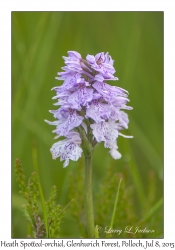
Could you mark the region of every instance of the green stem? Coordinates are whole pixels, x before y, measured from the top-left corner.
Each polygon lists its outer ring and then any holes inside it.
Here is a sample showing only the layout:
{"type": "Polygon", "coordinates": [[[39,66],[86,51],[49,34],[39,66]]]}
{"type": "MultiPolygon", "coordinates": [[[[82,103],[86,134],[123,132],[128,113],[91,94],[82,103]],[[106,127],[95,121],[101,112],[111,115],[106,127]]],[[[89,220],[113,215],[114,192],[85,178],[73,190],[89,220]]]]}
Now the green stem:
{"type": "Polygon", "coordinates": [[[88,237],[90,238],[94,238],[94,220],[93,205],[93,201],[92,184],[92,152],[91,154],[87,156],[85,154],[85,201],[86,217],[87,227],[88,237]]]}

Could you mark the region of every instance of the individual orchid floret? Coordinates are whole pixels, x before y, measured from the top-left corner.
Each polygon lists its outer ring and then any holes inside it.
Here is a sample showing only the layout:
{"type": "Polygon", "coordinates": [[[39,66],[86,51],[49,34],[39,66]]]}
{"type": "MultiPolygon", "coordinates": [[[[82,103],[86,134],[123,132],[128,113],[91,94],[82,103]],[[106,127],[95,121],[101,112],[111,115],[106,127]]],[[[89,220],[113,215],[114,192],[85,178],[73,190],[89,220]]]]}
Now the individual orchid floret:
{"type": "Polygon", "coordinates": [[[128,95],[127,91],[118,87],[114,86],[112,86],[104,82],[96,82],[92,85],[94,89],[96,89],[97,92],[103,97],[105,101],[111,103],[116,101],[119,96],[125,97],[129,96],[128,95]]]}
{"type": "Polygon", "coordinates": [[[117,123],[113,122],[114,121],[108,122],[103,122],[105,121],[98,123],[96,123],[91,125],[92,131],[94,136],[99,143],[103,141],[104,143],[105,148],[111,148],[116,141],[116,140],[118,136],[118,127],[117,123]]]}
{"type": "Polygon", "coordinates": [[[56,125],[56,129],[52,132],[54,132],[62,136],[67,136],[68,132],[69,132],[80,125],[82,122],[84,118],[85,117],[80,116],[77,112],[77,111],[70,108],[68,109],[66,109],[62,107],[60,109],[56,110],[49,111],[55,115],[53,116],[59,120],[55,120],[57,121],[52,122],[45,120],[48,124],[52,125],[56,125]]]}
{"type": "Polygon", "coordinates": [[[59,141],[53,144],[52,148],[50,150],[53,159],[55,159],[59,157],[61,161],[65,160],[63,167],[64,167],[68,166],[69,162],[69,160],[77,161],[81,156],[82,152],[83,152],[80,146],[81,144],[81,139],[78,133],[76,132],[69,132],[66,139],[59,141]]]}
{"type": "Polygon", "coordinates": [[[62,86],[60,88],[63,90],[69,90],[75,87],[81,80],[81,74],[79,73],[73,72],[69,72],[65,71],[67,72],[63,72],[57,73],[61,76],[59,77],[54,77],[58,80],[64,80],[64,82],[62,86]]]}
{"type": "Polygon", "coordinates": [[[94,120],[94,121],[98,123],[102,121],[104,121],[110,117],[111,111],[111,107],[110,105],[105,103],[100,100],[92,100],[92,101],[89,106],[86,110],[86,118],[90,118],[94,120]]]}
{"type": "Polygon", "coordinates": [[[68,57],[63,56],[63,58],[65,61],[66,66],[64,67],[62,67],[62,69],[68,71],[73,72],[77,72],[81,73],[82,72],[82,68],[80,63],[82,58],[81,59],[81,55],[77,52],[73,51],[68,51],[68,57]]]}
{"type": "Polygon", "coordinates": [[[75,73],[76,74],[81,74],[85,75],[90,78],[93,78],[92,71],[92,70],[89,65],[86,61],[82,59],[81,55],[77,52],[73,51],[68,51],[68,57],[64,57],[63,55],[63,58],[65,61],[66,66],[62,67],[62,69],[66,72],[60,72],[57,74],[61,76],[56,78],[56,79],[61,80],[61,79],[65,78],[66,75],[70,78],[71,75],[71,80],[75,73]]]}
{"type": "Polygon", "coordinates": [[[88,106],[91,101],[92,101],[93,97],[93,89],[91,88],[86,87],[89,86],[88,82],[84,81],[80,82],[77,87],[75,91],[71,94],[69,96],[67,100],[72,106],[73,109],[81,109],[81,106],[88,106]]]}
{"type": "Polygon", "coordinates": [[[101,74],[104,78],[105,79],[113,79],[117,80],[119,78],[116,78],[112,75],[116,72],[113,66],[113,62],[114,62],[111,57],[111,56],[108,55],[108,53],[104,54],[104,52],[101,52],[94,56],[92,55],[87,55],[86,59],[87,61],[93,69],[101,74]]]}

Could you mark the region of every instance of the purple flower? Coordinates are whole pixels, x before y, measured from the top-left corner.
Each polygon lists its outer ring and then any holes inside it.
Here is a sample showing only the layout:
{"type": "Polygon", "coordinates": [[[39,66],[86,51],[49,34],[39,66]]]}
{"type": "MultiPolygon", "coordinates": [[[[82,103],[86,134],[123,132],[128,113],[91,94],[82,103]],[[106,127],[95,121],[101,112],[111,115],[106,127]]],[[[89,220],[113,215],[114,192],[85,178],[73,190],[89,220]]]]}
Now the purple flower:
{"type": "Polygon", "coordinates": [[[84,81],[80,82],[77,87],[75,91],[71,94],[69,96],[67,101],[72,105],[72,108],[77,109],[81,109],[81,106],[88,106],[89,102],[91,102],[93,98],[93,89],[91,88],[86,87],[90,85],[84,79],[84,81]]]}
{"type": "Polygon", "coordinates": [[[80,81],[71,88],[68,90],[62,86],[54,88],[55,92],[56,90],[56,96],[52,98],[54,99],[58,99],[58,102],[54,104],[57,105],[59,105],[69,107],[73,109],[80,110],[81,110],[82,106],[88,106],[89,102],[93,99],[93,89],[89,87],[91,85],[87,82],[82,78],[81,77],[80,81]]]}
{"type": "Polygon", "coordinates": [[[111,57],[111,56],[108,55],[108,53],[104,54],[104,52],[101,52],[94,56],[92,55],[87,55],[86,59],[87,61],[94,70],[98,72],[106,79],[116,79],[114,80],[118,79],[114,77],[113,74],[116,72],[113,66],[113,62],[114,62],[111,57]]]}
{"type": "Polygon", "coordinates": [[[75,87],[81,80],[81,75],[80,73],[72,72],[62,72],[58,74],[60,75],[60,77],[56,77],[57,80],[64,80],[64,82],[62,86],[61,87],[62,91],[64,88],[66,91],[66,89],[68,90],[75,87]]]}
{"type": "Polygon", "coordinates": [[[63,136],[66,138],[53,144],[52,148],[50,149],[53,159],[60,157],[60,161],[64,160],[64,167],[68,166],[69,160],[77,161],[81,156],[82,152],[87,150],[86,143],[91,145],[93,147],[98,143],[104,142],[104,147],[110,149],[109,152],[114,159],[119,159],[122,155],[118,152],[117,139],[119,135],[127,138],[131,138],[131,136],[125,136],[120,131],[128,128],[129,121],[128,116],[123,110],[129,110],[133,108],[126,105],[129,101],[127,91],[119,87],[109,85],[104,81],[109,80],[118,80],[118,78],[114,76],[115,70],[113,64],[114,62],[108,53],[101,52],[94,56],[88,54],[85,61],[78,52],[72,51],[68,51],[68,57],[63,57],[66,66],[61,68],[65,71],[57,73],[60,76],[55,78],[58,80],[63,80],[63,85],[52,88],[57,94],[52,98],[57,101],[54,105],[59,107],[58,109],[49,111],[51,112],[56,120],[52,122],[45,120],[48,123],[57,127],[53,131],[56,135],[55,139],[63,136]]]}
{"type": "Polygon", "coordinates": [[[92,124],[91,126],[93,133],[94,136],[99,143],[103,141],[104,141],[104,144],[105,148],[111,148],[114,144],[115,143],[118,136],[118,127],[117,123],[113,122],[114,121],[106,122],[103,121],[103,122],[92,124]]]}
{"type": "Polygon", "coordinates": [[[56,129],[53,131],[61,136],[67,136],[68,132],[69,132],[80,125],[82,122],[84,118],[78,114],[76,110],[70,109],[72,108],[66,109],[61,107],[60,109],[56,110],[49,111],[55,115],[53,116],[59,120],[55,120],[57,121],[52,122],[45,120],[48,124],[52,125],[56,125],[56,129]]]}
{"type": "Polygon", "coordinates": [[[97,100],[93,100],[90,104],[88,108],[86,110],[86,118],[90,118],[94,120],[94,121],[98,123],[102,121],[104,121],[109,118],[111,113],[110,106],[111,105],[101,102],[103,101],[97,100]]]}
{"type": "Polygon", "coordinates": [[[112,103],[116,101],[119,96],[126,97],[128,96],[126,95],[128,95],[126,90],[120,88],[115,86],[112,86],[104,82],[96,82],[92,85],[93,87],[94,88],[95,88],[98,93],[103,97],[106,102],[112,103]]]}
{"type": "Polygon", "coordinates": [[[57,142],[53,144],[52,148],[50,150],[53,159],[55,159],[59,157],[61,161],[65,160],[63,167],[64,167],[68,166],[69,162],[69,160],[77,161],[81,156],[82,152],[82,150],[80,146],[81,143],[81,139],[78,133],[76,132],[71,132],[67,134],[67,138],[63,140],[57,142]]]}
{"type": "Polygon", "coordinates": [[[72,72],[76,72],[80,73],[82,72],[82,68],[80,63],[82,58],[81,59],[81,55],[77,52],[73,51],[68,51],[68,57],[63,56],[63,58],[65,61],[66,66],[64,67],[62,67],[62,69],[69,72],[69,71],[72,72]]]}

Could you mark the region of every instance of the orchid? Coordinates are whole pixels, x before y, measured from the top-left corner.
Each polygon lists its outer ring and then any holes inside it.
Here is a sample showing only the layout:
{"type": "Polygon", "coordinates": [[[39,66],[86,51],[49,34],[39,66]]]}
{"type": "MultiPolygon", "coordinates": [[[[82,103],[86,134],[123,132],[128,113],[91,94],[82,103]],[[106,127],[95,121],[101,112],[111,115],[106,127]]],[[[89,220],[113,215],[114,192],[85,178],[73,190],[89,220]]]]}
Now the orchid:
{"type": "Polygon", "coordinates": [[[50,150],[53,159],[60,157],[60,161],[64,161],[63,167],[67,167],[69,163],[69,160],[77,161],[81,156],[83,151],[85,158],[85,202],[87,226],[88,235],[91,239],[95,237],[92,187],[92,154],[96,146],[100,143],[104,142],[104,147],[109,149],[109,152],[113,159],[120,159],[121,155],[118,151],[117,140],[120,135],[126,138],[132,138],[132,136],[123,135],[120,131],[128,128],[129,121],[128,114],[122,110],[131,110],[133,107],[127,106],[127,102],[129,102],[128,93],[126,90],[116,86],[112,86],[105,82],[108,80],[118,80],[118,78],[114,76],[115,70],[113,65],[114,61],[108,53],[101,52],[94,56],[88,54],[85,61],[78,52],[72,51],[68,51],[68,57],[63,57],[66,66],[62,67],[65,72],[60,72],[56,78],[58,80],[63,80],[63,85],[52,88],[56,93],[52,100],[56,100],[55,106],[59,106],[59,108],[55,110],[50,110],[56,120],[52,122],[45,120],[48,124],[56,126],[53,132],[56,133],[55,140],[62,136],[66,137],[65,138],[54,143],[50,150]]]}
{"type": "Polygon", "coordinates": [[[114,61],[108,53],[101,52],[94,56],[88,54],[85,61],[77,51],[68,51],[68,57],[63,57],[66,66],[62,67],[64,71],[57,74],[60,76],[55,78],[58,80],[63,80],[63,85],[52,88],[57,94],[52,98],[57,101],[54,105],[59,106],[58,110],[50,110],[56,120],[52,122],[45,120],[48,123],[57,127],[52,131],[58,135],[54,138],[57,138],[64,135],[65,139],[57,142],[52,146],[51,151],[53,159],[60,157],[60,160],[65,160],[64,167],[68,165],[69,160],[78,160],[84,150],[82,141],[86,139],[90,143],[92,147],[104,141],[104,147],[109,148],[109,152],[114,159],[119,159],[122,155],[118,152],[117,139],[120,134],[121,136],[120,130],[128,128],[129,119],[127,114],[123,110],[130,110],[133,108],[126,105],[129,100],[127,91],[119,87],[109,85],[105,80],[118,80],[118,78],[114,76],[115,70],[113,65],[114,61]]]}

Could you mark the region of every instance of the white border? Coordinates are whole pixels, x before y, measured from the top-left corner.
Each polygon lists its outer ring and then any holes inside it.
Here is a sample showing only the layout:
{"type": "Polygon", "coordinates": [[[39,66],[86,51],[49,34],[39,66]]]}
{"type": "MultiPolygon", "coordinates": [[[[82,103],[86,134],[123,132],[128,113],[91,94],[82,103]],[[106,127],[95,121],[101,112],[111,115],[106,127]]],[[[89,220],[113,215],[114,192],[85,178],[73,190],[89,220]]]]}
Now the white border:
{"type": "Polygon", "coordinates": [[[7,0],[0,3],[0,59],[1,61],[0,66],[1,76],[0,105],[1,123],[0,136],[1,140],[0,147],[0,165],[1,169],[0,180],[0,220],[1,224],[0,229],[0,237],[4,240],[11,240],[11,217],[11,161],[11,11],[78,11],[76,10],[85,11],[164,11],[165,34],[164,38],[165,50],[164,77],[165,75],[164,90],[164,106],[165,110],[164,119],[164,158],[165,162],[164,197],[165,218],[164,223],[165,228],[164,237],[165,235],[164,241],[173,241],[174,237],[175,211],[174,188],[175,170],[175,161],[174,157],[175,153],[174,139],[174,135],[173,131],[175,122],[174,99],[174,84],[175,86],[174,77],[175,67],[174,63],[175,57],[175,49],[174,28],[175,20],[174,9],[175,5],[173,0],[163,1],[152,1],[154,0],[146,1],[116,1],[112,0],[104,1],[74,1],[70,0],[59,1],[55,0],[45,1],[33,0],[27,1],[23,0],[19,1],[11,0],[7,0]]]}

